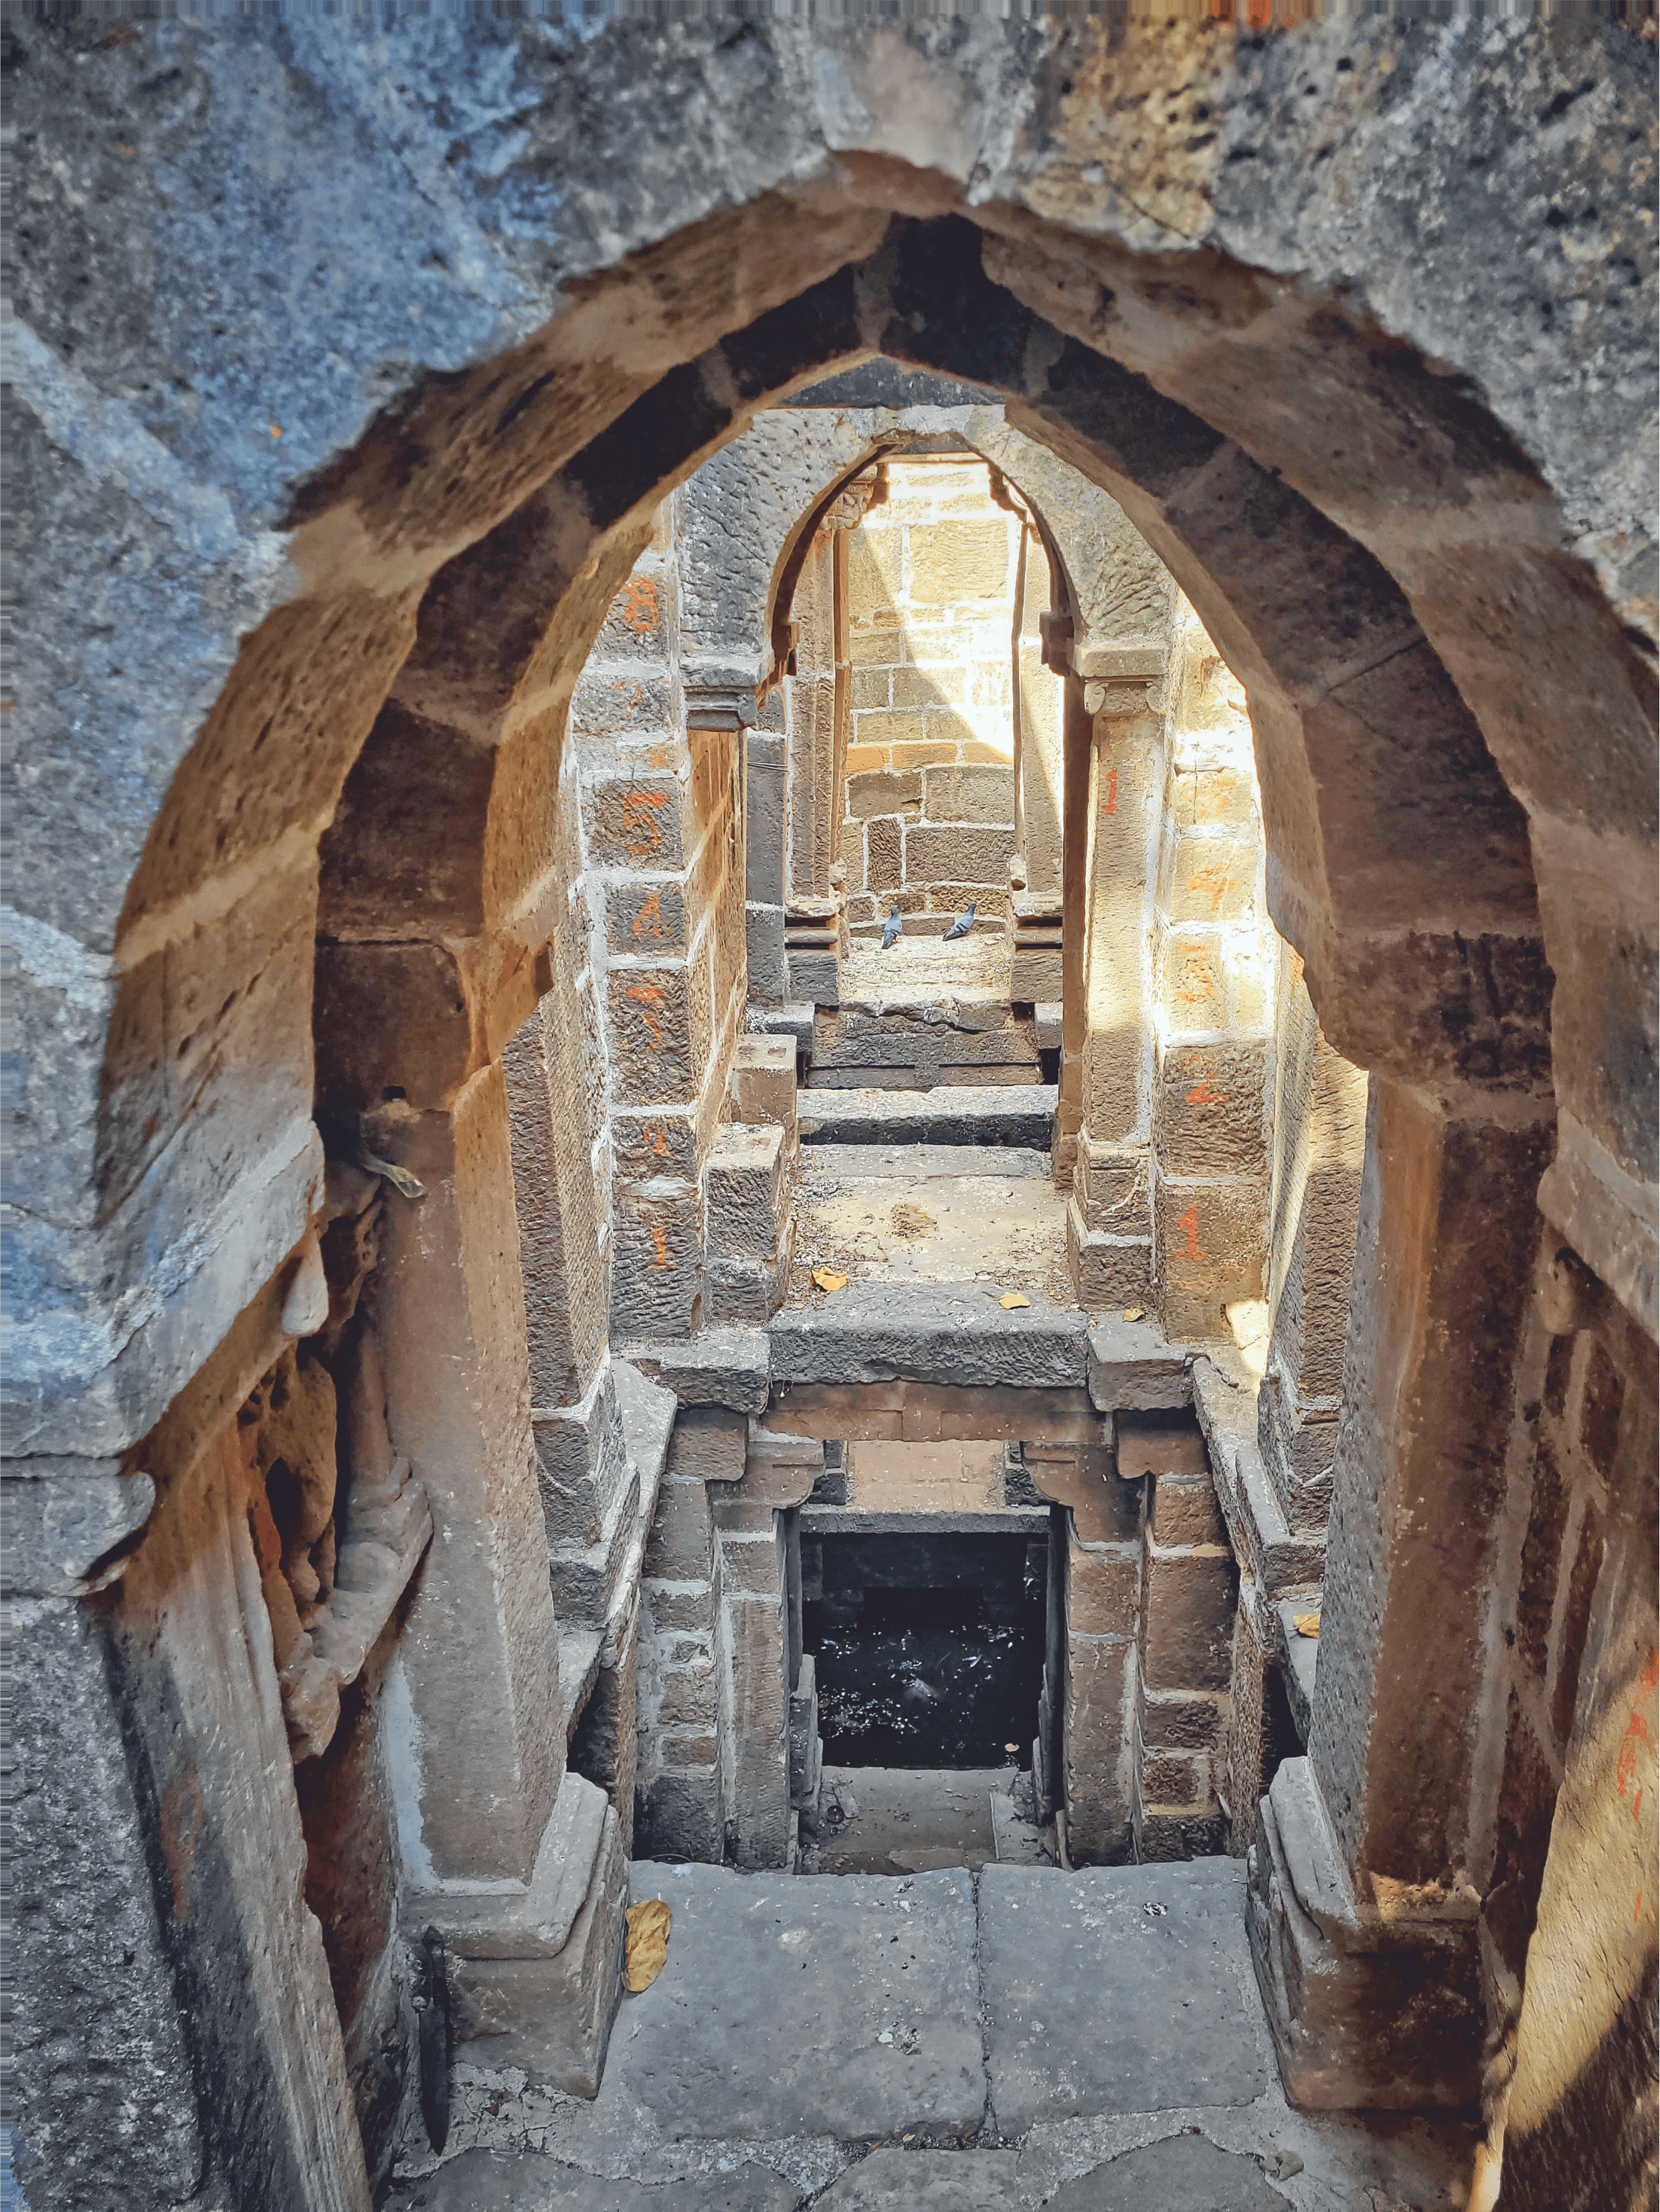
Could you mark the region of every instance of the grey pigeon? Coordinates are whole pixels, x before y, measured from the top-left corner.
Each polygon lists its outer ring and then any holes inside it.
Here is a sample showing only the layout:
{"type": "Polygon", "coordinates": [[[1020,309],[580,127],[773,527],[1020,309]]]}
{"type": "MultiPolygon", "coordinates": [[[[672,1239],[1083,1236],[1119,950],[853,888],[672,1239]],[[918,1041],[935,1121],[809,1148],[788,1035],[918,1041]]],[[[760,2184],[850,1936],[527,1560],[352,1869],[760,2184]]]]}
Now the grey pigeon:
{"type": "Polygon", "coordinates": [[[885,951],[890,948],[901,934],[902,921],[899,910],[896,903],[893,907],[884,927],[881,939],[881,949],[885,951]]]}
{"type": "Polygon", "coordinates": [[[955,919],[944,935],[944,941],[948,942],[965,937],[970,933],[974,925],[977,902],[971,902],[965,912],[955,919]]]}

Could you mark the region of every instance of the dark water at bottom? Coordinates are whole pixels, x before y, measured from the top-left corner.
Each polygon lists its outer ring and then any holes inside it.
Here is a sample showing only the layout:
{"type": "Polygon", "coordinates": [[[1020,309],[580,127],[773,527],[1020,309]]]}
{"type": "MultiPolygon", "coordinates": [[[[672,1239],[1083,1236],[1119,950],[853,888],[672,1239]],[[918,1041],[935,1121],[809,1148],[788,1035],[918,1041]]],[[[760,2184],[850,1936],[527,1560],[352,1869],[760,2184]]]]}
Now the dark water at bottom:
{"type": "Polygon", "coordinates": [[[994,1623],[974,1590],[867,1589],[859,1617],[851,1622],[832,1620],[817,1603],[804,1607],[805,1644],[815,1653],[824,1757],[829,1765],[952,1769],[994,1767],[1008,1763],[1007,1743],[1016,1744],[1021,1765],[1028,1764],[1037,1719],[1043,1652],[1044,1607],[1041,1600],[1024,1603],[1013,1622],[994,1623]]]}

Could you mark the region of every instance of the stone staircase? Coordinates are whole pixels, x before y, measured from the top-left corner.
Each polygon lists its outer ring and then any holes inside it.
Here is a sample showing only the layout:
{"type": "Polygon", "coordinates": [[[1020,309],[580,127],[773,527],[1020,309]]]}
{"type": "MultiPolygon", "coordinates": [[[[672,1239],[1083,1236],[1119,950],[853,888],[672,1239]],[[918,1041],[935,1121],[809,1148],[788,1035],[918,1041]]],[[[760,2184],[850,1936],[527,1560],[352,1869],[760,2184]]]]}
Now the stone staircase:
{"type": "Polygon", "coordinates": [[[1282,2097],[1249,1959],[1243,1862],[1221,1858],[1079,1872],[1002,1865],[892,1876],[758,1876],[704,1865],[634,1864],[632,1897],[664,1899],[674,1914],[666,1966],[649,1990],[623,1999],[599,2096],[588,2102],[536,2089],[520,2071],[455,2067],[452,2135],[440,2165],[415,2126],[386,2203],[395,2212],[791,2212],[807,2203],[829,2208],[1136,2208],[1136,2212],[1426,2211],[1461,2203],[1469,2131],[1447,2118],[1295,2113],[1282,2097]]]}

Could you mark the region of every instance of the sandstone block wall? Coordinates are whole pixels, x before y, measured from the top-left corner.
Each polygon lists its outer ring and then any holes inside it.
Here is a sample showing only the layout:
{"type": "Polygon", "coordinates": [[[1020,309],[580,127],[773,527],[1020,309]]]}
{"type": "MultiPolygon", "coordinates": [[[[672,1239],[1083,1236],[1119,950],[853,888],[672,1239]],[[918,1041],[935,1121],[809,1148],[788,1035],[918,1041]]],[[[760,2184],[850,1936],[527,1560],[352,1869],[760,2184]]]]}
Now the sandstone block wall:
{"type": "Polygon", "coordinates": [[[992,501],[988,468],[979,461],[897,459],[886,463],[887,497],[866,513],[848,544],[850,683],[840,854],[854,928],[874,934],[895,902],[915,928],[937,931],[973,899],[983,921],[1006,916],[1015,821],[1012,663],[1015,591],[1024,521],[992,501]]]}

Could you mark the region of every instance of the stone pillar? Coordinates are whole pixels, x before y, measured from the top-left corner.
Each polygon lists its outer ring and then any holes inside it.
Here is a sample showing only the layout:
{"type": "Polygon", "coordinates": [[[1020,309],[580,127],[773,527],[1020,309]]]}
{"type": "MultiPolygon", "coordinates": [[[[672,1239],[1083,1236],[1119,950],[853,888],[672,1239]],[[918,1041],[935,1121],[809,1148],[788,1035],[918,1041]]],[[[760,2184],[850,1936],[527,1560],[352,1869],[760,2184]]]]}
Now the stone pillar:
{"type": "Polygon", "coordinates": [[[1269,1304],[1272,1318],[1265,1377],[1259,1400],[1259,1442],[1264,1464],[1289,1526],[1298,1530],[1323,1529],[1329,1508],[1365,1147],[1367,1077],[1335,1052],[1320,1030],[1304,984],[1300,958],[1287,951],[1283,958],[1276,1016],[1269,1304]]]}
{"type": "Polygon", "coordinates": [[[1090,907],[1091,800],[1092,762],[1091,721],[1084,704],[1082,681],[1069,675],[1065,679],[1062,723],[1064,836],[1062,896],[1062,1039],[1055,1136],[1051,1150],[1052,1171],[1058,1188],[1067,1191],[1072,1186],[1084,1115],[1085,1052],[1088,1032],[1087,939],[1090,907]]]}
{"type": "Polygon", "coordinates": [[[736,1486],[744,1478],[748,1431],[745,1416],[720,1407],[686,1407],[677,1415],[653,1527],[644,1556],[639,1668],[637,1842],[640,1856],[720,1863],[724,1857],[727,1806],[721,1753],[726,1668],[722,1643],[721,1571],[709,1486],[736,1486]]]}
{"type": "Polygon", "coordinates": [[[719,1543],[722,1648],[729,1686],[722,1717],[722,1763],[727,1773],[728,1854],[736,1864],[748,1868],[794,1868],[799,1814],[792,1784],[791,1729],[792,1677],[787,1513],[806,1500],[824,1466],[822,1444],[751,1428],[743,1480],[715,1497],[714,1513],[719,1543]]]}
{"type": "Polygon", "coordinates": [[[398,1753],[407,1778],[398,1792],[404,1863],[420,1890],[528,1881],[563,1773],[565,1737],[545,1534],[529,1424],[524,1294],[515,1219],[506,1079],[498,1065],[487,1066],[460,1088],[450,1113],[388,1107],[364,1118],[369,1143],[425,1186],[425,1198],[388,1205],[384,1256],[371,1292],[386,1387],[386,1419],[392,1443],[428,1492],[437,1534],[410,1602],[396,1662],[392,1709],[407,1715],[398,1753]]]}
{"type": "Polygon", "coordinates": [[[1153,1275],[1147,1152],[1151,1126],[1152,1039],[1150,951],[1152,907],[1164,782],[1164,726],[1147,681],[1163,666],[1163,648],[1125,649],[1109,656],[1123,666],[1114,680],[1085,685],[1091,736],[1087,804],[1088,847],[1079,1136],[1067,1218],[1068,1253],[1078,1296],[1087,1310],[1152,1304],[1153,1275]]]}
{"type": "Polygon", "coordinates": [[[1482,1838],[1474,1832],[1481,1798],[1487,1622],[1475,1595],[1493,1581],[1515,1368],[1535,1231],[1532,1200],[1550,1150],[1550,1123],[1528,1099],[1510,1096],[1489,1118],[1468,1097],[1460,1118],[1445,1117],[1392,1082],[1373,1077],[1309,1756],[1284,1763],[1261,1809],[1250,1911],[1254,1956],[1288,2095],[1314,2107],[1447,2106],[1472,2100],[1479,2081],[1481,2014],[1476,1932],[1482,1838]]]}

